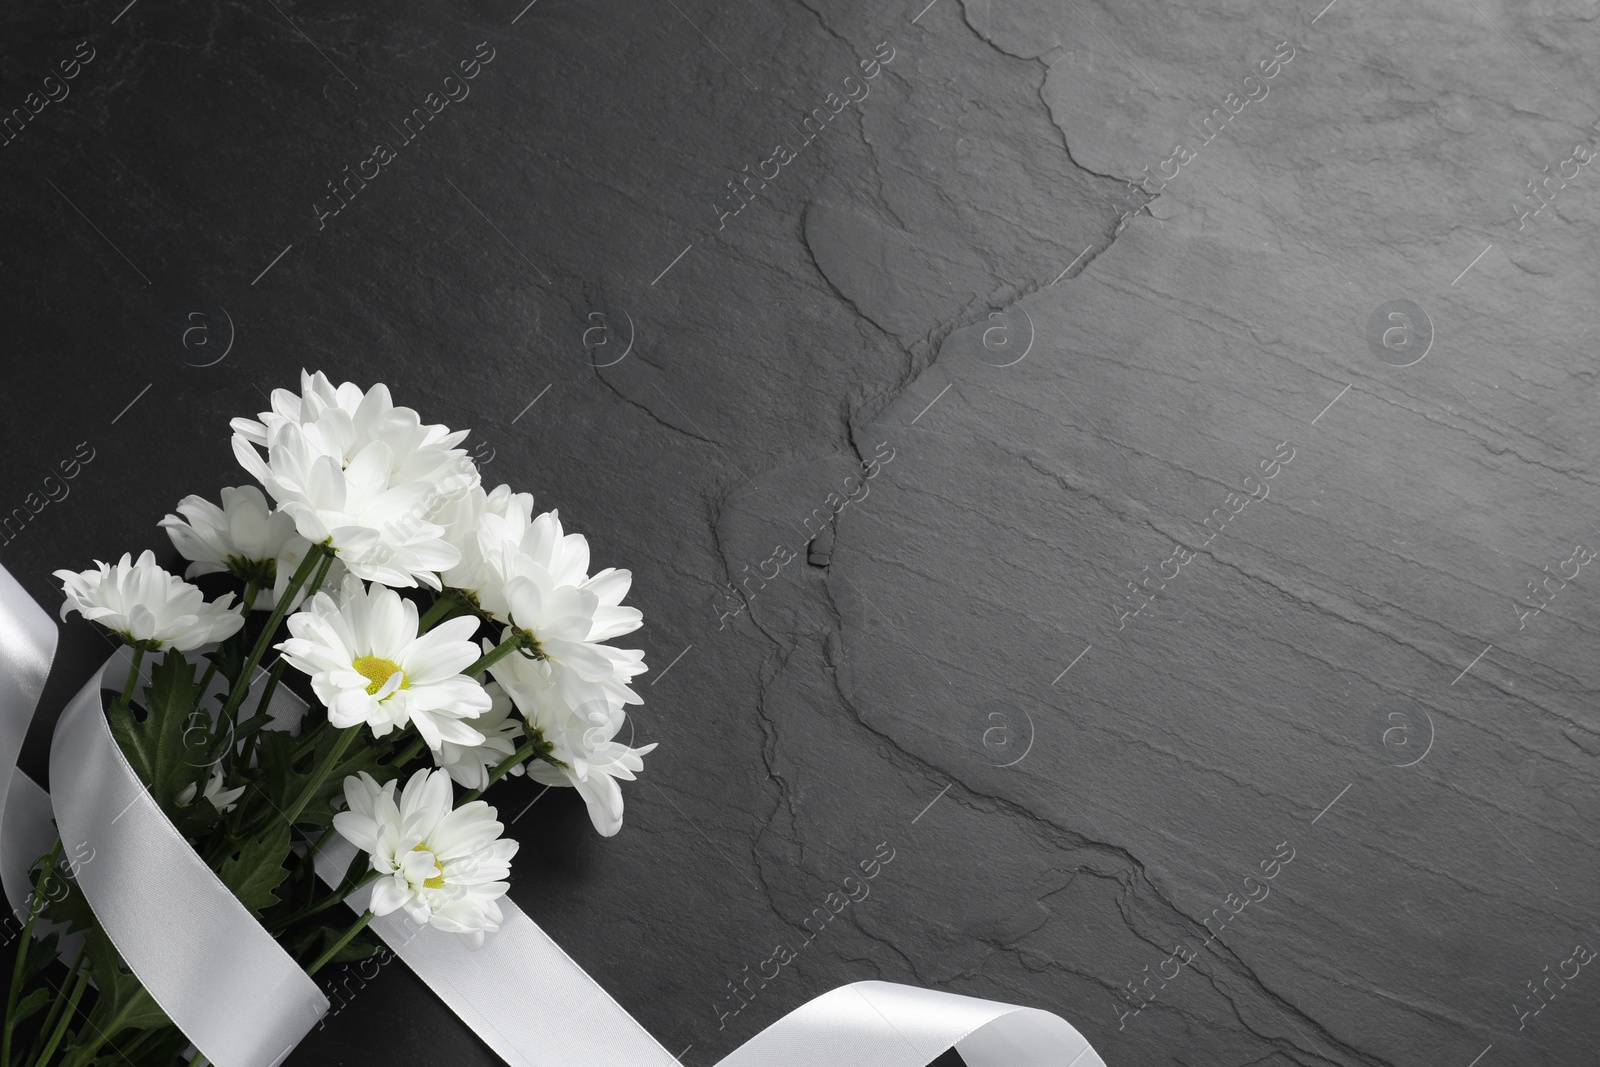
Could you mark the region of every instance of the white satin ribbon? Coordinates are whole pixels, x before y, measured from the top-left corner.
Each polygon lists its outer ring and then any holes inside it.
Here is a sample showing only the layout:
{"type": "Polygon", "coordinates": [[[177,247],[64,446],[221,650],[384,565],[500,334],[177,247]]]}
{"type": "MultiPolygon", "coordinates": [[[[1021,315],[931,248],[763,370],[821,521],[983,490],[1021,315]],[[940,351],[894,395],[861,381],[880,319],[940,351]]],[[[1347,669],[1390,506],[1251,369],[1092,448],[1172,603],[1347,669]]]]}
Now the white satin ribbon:
{"type": "MultiPolygon", "coordinates": [[[[478,951],[467,948],[455,935],[413,923],[401,911],[373,920],[371,926],[434,992],[512,1067],[674,1067],[678,1062],[513,902],[502,897],[503,923],[478,951]]],[[[972,1067],[1105,1067],[1084,1038],[1063,1020],[1047,1012],[886,982],[862,982],[834,989],[777,1021],[723,1060],[717,1067],[923,1067],[954,1046],[972,1067]]],[[[335,836],[317,857],[317,872],[330,886],[338,883],[357,851],[353,844],[335,836]]],[[[353,911],[364,911],[369,894],[361,892],[348,901],[353,911]]]]}
{"type": "Polygon", "coordinates": [[[970,1067],[1105,1067],[1086,1039],[1058,1016],[1039,1010],[887,982],[867,981],[828,991],[782,1018],[718,1063],[718,1067],[858,1067],[923,1067],[954,1046],[970,1067]]]}
{"type": "Polygon", "coordinates": [[[13,824],[32,825],[38,812],[38,796],[44,792],[23,773],[13,773],[55,654],[58,632],[54,622],[4,567],[0,567],[0,836],[0,882],[14,910],[28,899],[28,866],[51,847],[53,836],[49,836],[41,847],[30,853],[29,846],[38,842],[37,833],[25,842],[20,839],[25,831],[11,829],[13,824]]]}
{"type": "MultiPolygon", "coordinates": [[[[216,1067],[276,1067],[329,1007],[326,997],[196,854],[143,787],[109,731],[99,691],[108,678],[119,679],[130,661],[124,648],[90,679],[58,721],[51,752],[53,794],[47,795],[14,767],[55,648],[55,625],[0,566],[0,804],[0,876],[14,908],[27,899],[26,867],[51,841],[47,823],[51,801],[63,840],[92,847],[92,860],[79,865],[77,880],[103,928],[151,995],[216,1067]]],[[[412,924],[400,912],[374,920],[371,927],[449,1007],[512,1067],[674,1067],[678,1062],[508,898],[502,901],[503,927],[474,952],[452,934],[412,924]]],[[[1086,1039],[1062,1019],[1045,1011],[875,981],[835,988],[778,1020],[720,1062],[719,1067],[922,1067],[954,1046],[971,1067],[1105,1067],[1086,1039]]],[[[335,836],[317,859],[318,875],[336,884],[356,854],[353,845],[335,836]]],[[[280,686],[271,707],[275,722],[292,727],[305,711],[303,702],[280,686]]],[[[364,893],[350,907],[365,908],[364,893]]]]}
{"type": "Polygon", "coordinates": [[[230,891],[167,818],[126,759],[109,729],[100,689],[117,686],[132,660],[124,647],[90,679],[57,721],[50,757],[51,796],[62,841],[87,842],[94,858],[78,868],[77,881],[105,933],[153,998],[216,1067],[274,1066],[284,1059],[329,1007],[319,987],[230,891]]]}

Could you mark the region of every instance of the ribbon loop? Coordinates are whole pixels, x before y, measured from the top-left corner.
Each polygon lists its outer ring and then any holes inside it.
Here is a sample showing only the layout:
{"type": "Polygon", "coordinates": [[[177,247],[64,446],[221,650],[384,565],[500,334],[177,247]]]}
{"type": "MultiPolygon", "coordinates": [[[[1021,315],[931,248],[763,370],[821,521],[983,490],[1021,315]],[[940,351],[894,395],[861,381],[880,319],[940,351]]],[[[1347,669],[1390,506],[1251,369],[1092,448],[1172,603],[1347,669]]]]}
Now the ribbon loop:
{"type": "Polygon", "coordinates": [[[881,981],[867,981],[840,987],[818,997],[778,1020],[721,1061],[717,1067],[923,1067],[954,1047],[970,1067],[1105,1067],[1086,1039],[1062,1019],[1045,1011],[881,981]]]}

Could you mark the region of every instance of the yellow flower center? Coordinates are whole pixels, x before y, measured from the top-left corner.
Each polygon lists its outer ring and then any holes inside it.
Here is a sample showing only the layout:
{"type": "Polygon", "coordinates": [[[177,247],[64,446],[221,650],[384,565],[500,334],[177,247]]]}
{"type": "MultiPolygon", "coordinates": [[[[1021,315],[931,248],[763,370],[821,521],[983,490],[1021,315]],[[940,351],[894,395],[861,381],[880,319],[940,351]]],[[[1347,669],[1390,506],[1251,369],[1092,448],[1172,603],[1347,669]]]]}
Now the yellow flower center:
{"type": "Polygon", "coordinates": [[[376,695],[393,674],[401,672],[401,682],[399,688],[404,689],[409,686],[399,665],[388,659],[375,656],[364,656],[354,660],[352,666],[357,672],[370,681],[366,691],[371,695],[376,695]]]}
{"type": "MultiPolygon", "coordinates": [[[[426,879],[423,884],[425,888],[434,889],[442,889],[444,885],[444,880],[442,866],[434,856],[434,865],[441,871],[439,875],[426,879]]],[[[413,851],[430,852],[426,843],[420,843],[414,847],[413,851]]]]}

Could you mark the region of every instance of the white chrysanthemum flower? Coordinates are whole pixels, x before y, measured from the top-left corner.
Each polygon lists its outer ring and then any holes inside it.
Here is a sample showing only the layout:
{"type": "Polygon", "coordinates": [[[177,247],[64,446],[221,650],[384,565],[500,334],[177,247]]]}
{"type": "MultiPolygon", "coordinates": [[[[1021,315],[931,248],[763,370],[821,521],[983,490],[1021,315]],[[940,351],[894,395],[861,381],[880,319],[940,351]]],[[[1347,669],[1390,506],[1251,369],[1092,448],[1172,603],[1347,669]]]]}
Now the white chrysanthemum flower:
{"type": "Polygon", "coordinates": [[[574,586],[556,586],[543,568],[529,561],[506,586],[510,623],[532,637],[532,653],[544,662],[563,690],[573,695],[575,703],[590,697],[595,686],[613,675],[612,661],[589,636],[595,628],[595,614],[599,609],[599,600],[594,594],[574,586]]]}
{"type": "Polygon", "coordinates": [[[365,590],[358,579],[347,576],[338,601],[320,591],[306,609],[288,618],[290,638],[278,646],[288,664],[310,675],[313,691],[329,710],[329,722],[342,729],[364,722],[378,738],[411,722],[431,748],[437,750],[445,741],[467,745],[481,745],[486,738],[466,722],[490,709],[492,700],[477,681],[459,672],[480,657],[471,637],[479,622],[474,617],[446,621],[419,635],[416,605],[379,584],[365,590]]]}
{"type": "Polygon", "coordinates": [[[274,564],[291,539],[297,538],[293,519],[285,513],[273,513],[262,491],[254,486],[222,488],[221,507],[197,495],[186,496],[177,506],[177,514],[168,514],[160,523],[182,556],[191,561],[185,578],[226,571],[242,579],[259,578],[274,564]]]}
{"type": "Polygon", "coordinates": [[[397,480],[395,452],[381,440],[368,443],[346,464],[321,450],[298,424],[283,422],[274,427],[268,461],[263,462],[254,449],[235,437],[236,453],[247,470],[257,477],[295,522],[299,533],[313,543],[330,545],[355,576],[393,586],[438,585],[436,573],[456,565],[460,554],[443,539],[443,528],[423,519],[439,488],[429,482],[397,480]]]}
{"type": "Polygon", "coordinates": [[[502,484],[487,494],[479,485],[457,495],[436,514],[438,522],[444,526],[446,540],[460,552],[461,562],[440,575],[444,586],[468,593],[482,606],[486,597],[503,611],[503,578],[487,558],[483,544],[488,544],[487,557],[497,560],[501,557],[504,545],[517,543],[532,521],[533,495],[526,493],[513,493],[509,485],[502,484]]]}
{"type": "Polygon", "coordinates": [[[490,514],[481,516],[477,529],[478,550],[484,562],[477,593],[480,606],[491,616],[502,619],[509,617],[510,607],[504,587],[529,564],[542,569],[556,586],[583,586],[589,579],[590,552],[586,538],[580,534],[563,532],[557,511],[552,510],[529,520],[517,515],[498,516],[490,514]]]}
{"type": "MultiPolygon", "coordinates": [[[[263,586],[254,603],[254,610],[273,610],[311,543],[297,533],[295,521],[286,511],[272,511],[262,491],[254,486],[223,488],[220,506],[193,494],[178,503],[177,514],[169,514],[158,524],[166,530],[178,552],[191,562],[184,575],[191,579],[204,574],[226,572],[244,581],[256,581],[263,586]]],[[[339,576],[330,570],[330,580],[339,576]]]]}
{"type": "Polygon", "coordinates": [[[561,694],[545,664],[513,655],[500,660],[490,668],[529,723],[553,748],[550,755],[566,765],[559,768],[539,759],[527,763],[528,778],[546,785],[575,787],[584,799],[593,825],[602,836],[613,836],[622,828],[623,798],[617,779],[632,780],[643,767],[642,757],[657,748],[655,743],[637,749],[613,740],[626,722],[620,699],[599,698],[573,705],[561,694]]]}
{"type": "Polygon", "coordinates": [[[444,537],[444,528],[426,518],[446,500],[478,484],[478,471],[458,445],[467,432],[422,424],[415,410],[393,407],[386,387],[381,384],[364,393],[351,383],[334,388],[320,375],[305,375],[301,398],[280,389],[274,394],[274,411],[262,413],[261,421],[234,419],[234,455],[295,521],[299,534],[315,544],[330,544],[354,575],[391,586],[439,585],[437,574],[459,564],[460,554],[444,537]]]}
{"type": "Polygon", "coordinates": [[[516,522],[487,513],[480,517],[479,547],[486,572],[491,572],[500,582],[487,581],[476,594],[480,606],[491,617],[510,622],[537,637],[543,653],[559,667],[569,666],[590,683],[611,677],[611,668],[600,661],[612,659],[612,649],[580,648],[630,633],[642,626],[642,613],[636,608],[620,606],[631,585],[631,571],[609,567],[590,578],[587,571],[591,559],[587,542],[581,534],[564,534],[556,511],[535,517],[518,535],[516,522]],[[565,656],[555,648],[565,644],[565,656]]]}
{"type": "Polygon", "coordinates": [[[113,566],[96,560],[96,569],[77,572],[58,570],[53,575],[62,581],[66,599],[60,612],[63,621],[72,610],[120,635],[130,644],[156,650],[186,652],[230,637],[243,626],[243,614],[233,609],[233,594],[207,603],[200,589],[157,566],[153,552],[147,550],[134,562],[128,552],[113,566]]]}
{"type": "Polygon", "coordinates": [[[371,868],[381,875],[373,886],[369,907],[375,915],[385,915],[402,908],[413,921],[458,934],[471,949],[481,947],[485,933],[497,931],[503,917],[497,900],[509,889],[510,860],[518,850],[518,842],[502,838],[496,809],[477,799],[452,810],[453,792],[449,776],[442,770],[419,770],[408,780],[397,802],[395,781],[380,787],[367,773],[345,778],[344,787],[349,810],[334,815],[334,829],[370,856],[371,868]]]}
{"type": "Polygon", "coordinates": [[[566,719],[563,733],[545,735],[555,747],[552,753],[568,766],[556,768],[543,761],[529,762],[528,778],[546,785],[565,785],[575,787],[584,800],[593,826],[603,836],[613,836],[620,831],[623,821],[624,802],[618,779],[632,781],[643,768],[643,757],[657,748],[656,743],[634,748],[615,741],[614,737],[625,720],[621,715],[609,716],[598,712],[588,722],[575,716],[566,719]]]}
{"type": "Polygon", "coordinates": [[[571,706],[611,696],[628,703],[642,703],[627,685],[628,679],[645,670],[642,651],[615,649],[602,640],[637,629],[642,618],[637,609],[618,607],[614,601],[626,592],[630,578],[627,571],[607,570],[581,586],[555,585],[545,570],[524,555],[518,555],[517,574],[505,586],[511,625],[533,636],[534,650],[543,660],[556,687],[571,706]]]}
{"type": "MultiPolygon", "coordinates": [[[[202,796],[211,803],[218,813],[226,814],[235,809],[237,800],[246,791],[246,787],[242,786],[223,790],[224,773],[219,763],[213,768],[202,796]]],[[[182,790],[175,799],[178,806],[184,807],[193,802],[198,791],[196,784],[192,783],[182,790]]]]}
{"type": "MultiPolygon", "coordinates": [[[[448,772],[453,781],[465,788],[481,790],[489,786],[489,771],[515,753],[525,737],[522,720],[512,715],[514,704],[501,686],[491,681],[484,686],[492,701],[490,709],[477,717],[463,721],[484,735],[485,740],[479,745],[467,745],[446,741],[433,754],[437,766],[448,772]]],[[[523,769],[519,764],[508,772],[514,775],[522,775],[523,769]]]]}
{"type": "Polygon", "coordinates": [[[322,371],[313,374],[302,369],[300,395],[283,388],[273,390],[270,411],[260,413],[257,420],[238,418],[230,422],[236,439],[256,447],[270,449],[273,428],[289,422],[304,428],[323,452],[348,465],[369,442],[384,441],[397,456],[396,478],[400,481],[443,482],[450,474],[470,475],[470,484],[477,483],[476,470],[464,451],[453,447],[468,436],[469,431],[450,432],[446,426],[422,424],[419,413],[410,408],[394,406],[387,386],[380,383],[365,391],[350,381],[335,387],[322,371]]]}
{"type": "Polygon", "coordinates": [[[541,660],[540,666],[562,700],[570,707],[576,708],[597,701],[609,701],[619,704],[642,705],[643,700],[629,684],[632,678],[647,671],[642,650],[625,650],[595,642],[587,647],[608,666],[603,675],[593,670],[585,674],[566,667],[554,660],[541,660]]]}

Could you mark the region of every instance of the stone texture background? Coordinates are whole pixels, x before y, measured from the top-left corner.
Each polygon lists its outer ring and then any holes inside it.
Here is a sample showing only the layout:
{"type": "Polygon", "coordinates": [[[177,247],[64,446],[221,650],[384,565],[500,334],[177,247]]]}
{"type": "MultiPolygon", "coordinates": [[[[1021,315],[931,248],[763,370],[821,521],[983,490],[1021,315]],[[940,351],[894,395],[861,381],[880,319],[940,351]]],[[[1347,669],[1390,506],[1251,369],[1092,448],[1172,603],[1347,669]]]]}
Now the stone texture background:
{"type": "MultiPolygon", "coordinates": [[[[153,524],[181,495],[238,483],[226,423],[307,367],[392,390],[431,420],[470,428],[486,480],[525,488],[591,538],[597,563],[631,567],[650,665],[636,736],[658,742],[617,839],[596,839],[576,798],[508,782],[494,798],[524,843],[512,895],[688,1066],[708,1065],[784,1012],[842,981],[879,977],[1045,1007],[1075,1023],[1109,1064],[1572,1064],[1591,1056],[1600,977],[1582,969],[1536,1016],[1527,990],[1600,935],[1596,922],[1597,578],[1590,570],[1530,603],[1528,591],[1583,545],[1597,546],[1592,326],[1600,177],[1564,160],[1600,139],[1593,1],[1425,0],[1419,4],[993,0],[898,4],[470,0],[462,5],[98,0],[8,8],[0,38],[0,110],[18,107],[85,40],[95,58],[0,151],[0,264],[8,342],[0,510],[15,508],[83,441],[96,458],[0,552],[0,562],[52,605],[51,569],[167,544],[153,524]],[[482,41],[495,58],[350,204],[319,226],[313,205],[482,41]],[[894,861],[741,1012],[730,992],[883,842],[894,861]],[[755,168],[881,44],[893,60],[736,216],[725,184],[755,168]],[[1277,448],[1294,457],[1208,545],[1196,526],[1277,448]],[[1208,945],[1205,921],[1280,847],[1295,857],[1208,945]],[[1197,553],[1136,617],[1126,584],[1158,573],[1178,543],[1197,553]],[[1398,356],[1368,341],[1375,312],[1402,299],[1414,310],[1398,356]],[[1224,99],[1279,48],[1294,55],[1235,116],[1224,99]],[[1153,199],[1128,188],[1182,145],[1196,154],[1153,199]],[[1529,181],[1576,170],[1547,208],[1517,224],[1529,181]],[[1232,118],[1212,141],[1197,129],[1216,107],[1232,118]],[[1194,960],[1163,982],[1180,943],[1194,960]],[[778,577],[752,579],[781,548],[778,577]]],[[[495,1062],[417,980],[391,966],[297,1052],[291,1063],[495,1062]]],[[[53,686],[57,704],[104,648],[75,620],[53,686]]]]}

